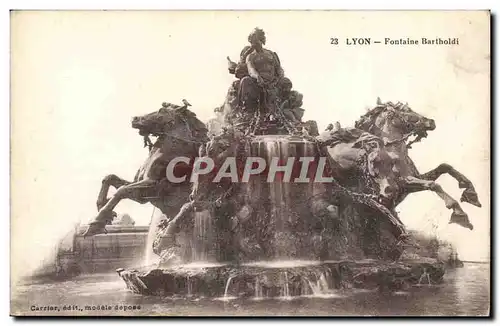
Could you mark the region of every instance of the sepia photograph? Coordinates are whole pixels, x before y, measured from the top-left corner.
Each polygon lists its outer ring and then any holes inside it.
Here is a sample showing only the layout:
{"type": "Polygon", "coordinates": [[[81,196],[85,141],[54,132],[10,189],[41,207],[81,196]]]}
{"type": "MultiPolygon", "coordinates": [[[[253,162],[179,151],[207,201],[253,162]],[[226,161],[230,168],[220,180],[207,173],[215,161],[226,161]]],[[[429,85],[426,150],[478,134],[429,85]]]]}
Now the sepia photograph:
{"type": "Polygon", "coordinates": [[[10,15],[10,316],[160,316],[169,317],[210,316],[487,317],[491,315],[491,151],[491,13],[487,10],[433,11],[237,10],[11,10],[10,15]]]}

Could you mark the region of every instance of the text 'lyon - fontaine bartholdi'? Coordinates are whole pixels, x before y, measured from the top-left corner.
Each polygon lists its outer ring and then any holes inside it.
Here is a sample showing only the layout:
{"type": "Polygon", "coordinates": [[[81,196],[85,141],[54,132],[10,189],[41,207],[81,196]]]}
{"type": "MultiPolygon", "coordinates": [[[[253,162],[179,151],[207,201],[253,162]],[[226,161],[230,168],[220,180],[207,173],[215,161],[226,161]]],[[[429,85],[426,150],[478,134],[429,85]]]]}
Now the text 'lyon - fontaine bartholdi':
{"type": "MultiPolygon", "coordinates": [[[[365,38],[345,38],[346,45],[364,45],[379,44],[383,43],[385,45],[459,45],[459,38],[450,38],[452,37],[444,38],[439,37],[433,38],[428,38],[424,37],[418,38],[393,38],[385,37],[383,40],[379,39],[373,39],[369,37],[365,38]]],[[[338,44],[338,38],[331,38],[331,44],[338,44]]]]}
{"type": "Polygon", "coordinates": [[[433,38],[427,38],[423,37],[418,39],[416,38],[404,38],[394,39],[386,37],[384,40],[384,45],[459,45],[459,38],[439,38],[441,37],[433,38]]]}

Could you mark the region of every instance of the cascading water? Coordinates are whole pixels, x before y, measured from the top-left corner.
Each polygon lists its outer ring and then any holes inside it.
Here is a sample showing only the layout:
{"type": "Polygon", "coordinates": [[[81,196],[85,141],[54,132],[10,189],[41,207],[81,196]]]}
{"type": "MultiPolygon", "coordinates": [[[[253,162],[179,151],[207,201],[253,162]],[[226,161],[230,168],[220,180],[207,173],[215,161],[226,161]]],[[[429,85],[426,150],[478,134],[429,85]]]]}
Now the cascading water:
{"type": "Polygon", "coordinates": [[[425,280],[427,281],[427,285],[431,285],[432,283],[430,279],[430,276],[426,269],[424,268],[423,272],[418,281],[418,285],[422,285],[422,280],[426,279],[425,280]]]}
{"type": "Polygon", "coordinates": [[[233,281],[234,276],[230,276],[227,281],[226,284],[224,292],[224,295],[223,300],[230,300],[232,297],[229,296],[229,292],[232,279],[233,281]]]}
{"type": "Polygon", "coordinates": [[[308,279],[304,278],[302,278],[301,281],[302,282],[301,286],[301,290],[300,295],[303,296],[311,295],[312,293],[312,289],[310,285],[310,281],[308,279]]]}
{"type": "Polygon", "coordinates": [[[261,286],[260,278],[257,276],[255,279],[255,290],[254,299],[257,300],[261,300],[263,297],[262,284],[261,286]]]}
{"type": "Polygon", "coordinates": [[[158,225],[163,215],[160,210],[153,209],[152,215],[149,228],[146,242],[145,253],[144,266],[155,266],[159,264],[159,258],[153,251],[153,243],[156,237],[157,228],[153,226],[158,225]]]}
{"type": "Polygon", "coordinates": [[[326,295],[331,295],[333,290],[334,290],[333,285],[333,278],[330,269],[317,269],[310,273],[303,278],[308,281],[307,282],[309,286],[310,292],[307,294],[317,297],[323,297],[326,295]]]}
{"type": "MultiPolygon", "coordinates": [[[[280,175],[277,173],[274,180],[269,183],[270,189],[270,200],[271,210],[270,215],[275,227],[275,237],[286,237],[287,230],[286,225],[288,218],[286,213],[287,203],[289,199],[285,190],[285,182],[282,182],[280,175]]],[[[282,157],[287,158],[286,152],[288,148],[287,143],[283,146],[282,142],[276,141],[267,141],[266,146],[267,161],[269,165],[272,160],[277,158],[280,165],[284,163],[282,157]]],[[[282,259],[287,258],[287,248],[281,242],[277,242],[275,248],[275,259],[282,259]]]]}
{"type": "Polygon", "coordinates": [[[193,237],[192,256],[192,260],[196,262],[210,262],[213,258],[212,252],[213,240],[213,223],[212,214],[207,210],[203,211],[194,213],[194,224],[193,237]]]}
{"type": "Polygon", "coordinates": [[[300,225],[307,223],[310,213],[307,209],[307,200],[315,195],[324,191],[322,185],[314,182],[315,162],[306,162],[309,166],[306,176],[310,181],[298,183],[293,181],[301,175],[302,165],[301,157],[317,158],[317,151],[314,143],[303,139],[295,139],[285,135],[267,135],[256,137],[246,155],[251,156],[257,156],[265,159],[267,168],[264,174],[251,178],[248,188],[249,197],[253,198],[253,206],[257,203],[256,219],[267,219],[260,224],[265,224],[272,236],[269,240],[273,248],[268,248],[268,254],[260,259],[267,260],[284,260],[310,258],[311,251],[307,249],[308,243],[299,244],[292,232],[298,229],[304,230],[305,226],[300,229],[300,225]],[[278,168],[276,175],[269,175],[269,168],[274,161],[278,168]],[[291,175],[279,168],[289,164],[294,166],[291,175]],[[268,182],[268,177],[273,179],[268,182]]]}
{"type": "Polygon", "coordinates": [[[281,274],[285,277],[283,277],[282,294],[283,299],[287,299],[291,298],[290,294],[289,283],[288,274],[286,271],[281,274]]]}
{"type": "Polygon", "coordinates": [[[192,288],[192,284],[190,276],[188,274],[187,279],[187,296],[192,296],[193,294],[192,288]]]}

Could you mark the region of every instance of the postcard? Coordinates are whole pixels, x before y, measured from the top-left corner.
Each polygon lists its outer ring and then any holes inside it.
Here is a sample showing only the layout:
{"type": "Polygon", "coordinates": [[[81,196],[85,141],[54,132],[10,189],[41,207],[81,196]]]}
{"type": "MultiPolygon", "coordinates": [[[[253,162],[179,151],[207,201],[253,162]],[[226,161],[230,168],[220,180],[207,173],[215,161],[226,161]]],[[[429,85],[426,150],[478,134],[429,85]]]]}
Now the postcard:
{"type": "Polygon", "coordinates": [[[17,11],[11,11],[11,316],[490,316],[490,124],[490,29],[490,11],[112,11],[17,11]]]}

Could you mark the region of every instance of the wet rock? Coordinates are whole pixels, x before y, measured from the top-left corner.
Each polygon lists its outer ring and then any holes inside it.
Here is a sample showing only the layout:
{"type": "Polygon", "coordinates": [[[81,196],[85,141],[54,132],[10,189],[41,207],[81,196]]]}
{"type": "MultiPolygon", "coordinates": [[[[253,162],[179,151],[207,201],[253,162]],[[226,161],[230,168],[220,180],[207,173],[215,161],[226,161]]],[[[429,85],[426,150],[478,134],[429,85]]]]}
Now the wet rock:
{"type": "Polygon", "coordinates": [[[316,262],[299,262],[283,264],[268,262],[240,265],[227,265],[199,266],[183,265],[171,268],[155,269],[143,272],[135,271],[120,271],[120,275],[130,290],[136,293],[160,295],[165,296],[200,296],[211,297],[234,296],[242,298],[260,297],[267,298],[288,296],[319,295],[331,293],[340,289],[360,288],[365,289],[376,289],[382,292],[389,292],[405,290],[412,286],[420,284],[437,284],[441,282],[444,274],[444,264],[437,262],[404,262],[394,263],[385,261],[365,260],[366,261],[316,262]]]}
{"type": "Polygon", "coordinates": [[[360,267],[354,269],[356,273],[353,278],[353,285],[358,288],[367,288],[372,289],[377,288],[381,291],[393,291],[405,289],[412,285],[425,284],[438,284],[442,281],[445,271],[443,264],[438,262],[431,263],[412,262],[414,263],[395,263],[376,266],[360,267]]]}
{"type": "Polygon", "coordinates": [[[166,249],[161,253],[160,260],[160,266],[164,267],[171,266],[175,266],[181,264],[182,260],[182,250],[179,246],[175,246],[166,249]]]}

